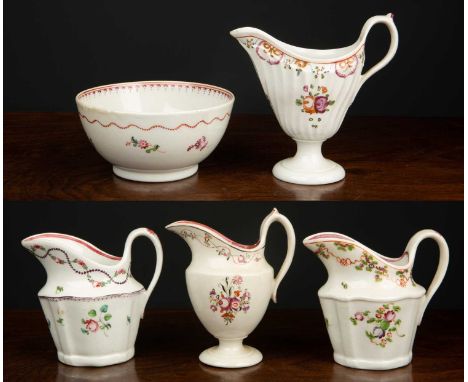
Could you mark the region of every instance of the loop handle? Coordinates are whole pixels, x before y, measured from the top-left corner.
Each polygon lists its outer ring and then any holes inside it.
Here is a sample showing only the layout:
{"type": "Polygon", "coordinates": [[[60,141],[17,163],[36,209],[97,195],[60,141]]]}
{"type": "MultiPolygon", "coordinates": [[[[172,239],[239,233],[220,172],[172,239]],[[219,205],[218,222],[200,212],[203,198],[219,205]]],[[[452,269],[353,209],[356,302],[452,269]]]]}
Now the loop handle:
{"type": "Polygon", "coordinates": [[[423,240],[430,238],[437,242],[439,249],[439,261],[437,270],[430,285],[422,299],[420,304],[417,323],[420,325],[423,316],[428,304],[444,279],[447,269],[449,261],[449,251],[447,243],[443,237],[437,232],[433,230],[427,229],[418,232],[410,239],[407,245],[406,250],[409,256],[409,267],[412,268],[413,266],[416,254],[417,248],[423,240]]]}
{"type": "Polygon", "coordinates": [[[294,230],[292,225],[288,218],[278,212],[278,211],[275,207],[273,210],[263,221],[260,228],[260,239],[259,246],[262,247],[265,245],[266,237],[269,228],[272,223],[277,222],[283,225],[287,235],[287,252],[283,263],[274,280],[274,284],[273,288],[272,297],[273,302],[277,302],[276,296],[279,285],[286,274],[292,262],[294,254],[296,239],[294,230]]]}
{"type": "Polygon", "coordinates": [[[382,60],[369,69],[361,76],[360,87],[373,75],[387,65],[392,59],[395,55],[397,50],[398,44],[398,32],[394,23],[393,19],[393,15],[394,14],[390,13],[385,16],[375,16],[369,19],[364,25],[359,38],[360,41],[365,41],[370,30],[375,24],[382,23],[386,25],[390,33],[391,38],[389,50],[382,60]]]}
{"type": "Polygon", "coordinates": [[[146,305],[149,298],[153,290],[156,285],[161,273],[163,261],[163,252],[161,244],[158,237],[155,232],[147,228],[139,228],[132,231],[128,236],[125,245],[123,258],[130,257],[131,259],[131,248],[134,240],[138,237],[142,236],[146,237],[151,240],[155,248],[156,254],[156,265],[154,274],[152,279],[147,289],[145,289],[141,298],[141,318],[143,318],[146,305]]]}

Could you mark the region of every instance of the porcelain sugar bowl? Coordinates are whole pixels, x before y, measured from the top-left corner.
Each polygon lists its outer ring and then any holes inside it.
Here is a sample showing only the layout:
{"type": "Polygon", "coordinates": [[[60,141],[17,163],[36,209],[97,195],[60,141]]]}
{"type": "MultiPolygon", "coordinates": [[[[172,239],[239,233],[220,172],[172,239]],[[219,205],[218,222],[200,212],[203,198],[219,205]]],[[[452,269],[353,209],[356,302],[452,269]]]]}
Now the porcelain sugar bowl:
{"type": "Polygon", "coordinates": [[[122,83],[96,87],[83,91],[76,96],[76,102],[82,124],[89,139],[99,154],[112,164],[114,173],[120,177],[132,180],[146,182],[162,182],[178,180],[191,176],[197,172],[199,163],[205,159],[218,145],[227,127],[234,101],[234,95],[227,90],[214,86],[200,83],[167,81],[147,81],[143,82],[122,83]]]}
{"type": "Polygon", "coordinates": [[[236,243],[211,228],[199,223],[188,221],[180,221],[170,224],[166,228],[176,233],[186,241],[192,251],[192,261],[186,271],[186,279],[189,296],[196,314],[206,329],[219,340],[219,344],[202,352],[199,357],[200,361],[211,366],[233,368],[252,366],[260,362],[263,356],[256,348],[243,345],[243,341],[257,326],[266,312],[271,297],[275,303],[278,286],[288,270],[293,258],[295,246],[295,237],[293,228],[289,220],[275,210],[265,218],[260,229],[260,239],[255,245],[244,245],[236,243]],[[274,222],[279,222],[284,226],[288,239],[288,247],[286,257],[275,279],[273,268],[269,265],[264,256],[266,236],[269,226],[274,222]]]}
{"type": "Polygon", "coordinates": [[[432,230],[424,230],[415,234],[410,240],[402,256],[397,259],[383,256],[347,236],[331,232],[315,234],[304,239],[305,246],[315,253],[326,267],[329,276],[326,284],[321,287],[318,293],[328,332],[334,351],[334,359],[338,363],[352,368],[382,370],[391,369],[407,365],[412,360],[412,349],[417,327],[421,322],[426,307],[443,280],[448,266],[449,254],[447,243],[441,235],[432,230]],[[439,247],[439,265],[433,280],[427,291],[413,280],[412,272],[417,248],[420,242],[428,237],[436,241],[439,247]]]}
{"type": "Polygon", "coordinates": [[[22,245],[40,261],[47,273],[47,281],[38,294],[41,305],[58,354],[59,361],[72,366],[104,366],[124,362],[133,357],[135,340],[138,332],[140,318],[142,318],[147,301],[155,286],[161,273],[163,254],[160,242],[154,232],[145,228],[133,230],[127,237],[123,257],[117,257],[102,251],[93,245],[76,237],[57,233],[47,233],[31,236],[22,240],[22,245]],[[157,259],[155,273],[147,290],[132,277],[130,269],[131,259],[131,246],[134,239],[140,236],[144,236],[150,239],[155,247],[157,259]]]}

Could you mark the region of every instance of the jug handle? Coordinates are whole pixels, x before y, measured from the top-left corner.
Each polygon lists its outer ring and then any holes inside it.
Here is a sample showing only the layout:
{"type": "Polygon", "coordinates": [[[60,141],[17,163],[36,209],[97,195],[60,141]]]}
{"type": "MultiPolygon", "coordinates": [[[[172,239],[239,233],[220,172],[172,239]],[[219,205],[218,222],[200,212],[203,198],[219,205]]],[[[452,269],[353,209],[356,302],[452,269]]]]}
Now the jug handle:
{"type": "Polygon", "coordinates": [[[382,23],[386,25],[390,33],[391,40],[390,42],[390,46],[387,53],[382,60],[369,69],[361,77],[360,83],[359,87],[361,87],[369,78],[388,64],[392,60],[396,53],[398,45],[398,32],[393,20],[394,14],[390,13],[385,16],[376,16],[369,19],[364,25],[359,38],[360,41],[365,41],[370,30],[375,24],[382,23]]]}
{"type": "Polygon", "coordinates": [[[417,248],[422,241],[428,238],[434,239],[437,243],[439,248],[439,261],[437,270],[431,283],[421,301],[418,315],[417,324],[420,325],[424,313],[430,301],[442,282],[446,273],[449,261],[449,249],[446,240],[437,232],[433,230],[428,229],[417,232],[410,240],[406,248],[406,251],[409,255],[409,265],[412,269],[414,262],[417,248]]]}
{"type": "Polygon", "coordinates": [[[260,241],[259,246],[263,247],[265,245],[266,237],[269,228],[272,223],[277,222],[283,225],[287,235],[287,252],[283,263],[274,280],[274,285],[272,294],[272,298],[273,302],[277,302],[276,296],[279,285],[286,274],[292,262],[294,254],[296,241],[294,229],[291,223],[288,218],[278,212],[278,211],[275,207],[273,210],[263,221],[260,228],[260,234],[261,238],[260,241]]]}
{"type": "Polygon", "coordinates": [[[124,253],[122,260],[122,262],[126,262],[126,258],[131,257],[131,249],[133,241],[138,237],[142,236],[146,237],[151,240],[155,248],[156,258],[156,265],[154,274],[152,279],[148,287],[144,290],[140,300],[141,312],[141,318],[143,318],[146,305],[149,298],[153,290],[156,285],[161,273],[163,261],[163,252],[161,244],[159,239],[155,232],[150,229],[146,228],[139,228],[132,231],[128,236],[125,244],[124,253]]]}

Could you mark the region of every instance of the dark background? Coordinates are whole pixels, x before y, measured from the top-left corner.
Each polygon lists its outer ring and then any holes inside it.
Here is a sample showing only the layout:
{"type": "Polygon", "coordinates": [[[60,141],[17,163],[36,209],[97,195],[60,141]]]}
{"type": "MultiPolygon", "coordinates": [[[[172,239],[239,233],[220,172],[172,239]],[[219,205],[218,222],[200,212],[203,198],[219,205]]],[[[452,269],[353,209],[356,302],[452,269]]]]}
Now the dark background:
{"type": "MultiPolygon", "coordinates": [[[[289,271],[279,288],[278,303],[269,305],[279,308],[319,308],[317,292],[327,279],[326,270],[316,256],[302,245],[302,240],[308,235],[323,231],[334,231],[346,234],[385,256],[399,257],[411,236],[419,230],[427,228],[435,229],[445,237],[449,245],[451,258],[446,278],[430,304],[430,308],[463,308],[463,202],[303,202],[299,203],[281,202],[136,202],[6,202],[4,207],[4,308],[40,308],[36,294],[46,281],[46,274],[39,262],[20,245],[20,240],[35,233],[57,232],[75,235],[114,255],[121,255],[127,235],[133,229],[146,226],[155,230],[159,236],[164,250],[164,263],[161,277],[149,301],[149,307],[166,308],[191,308],[185,284],[185,269],[191,261],[190,249],[180,237],[164,229],[165,225],[177,220],[186,219],[202,222],[241,243],[248,244],[257,242],[261,221],[275,206],[290,219],[295,229],[297,242],[294,260],[289,271]]],[[[147,287],[154,271],[154,249],[149,239],[139,238],[133,246],[132,274],[147,287]]],[[[438,248],[434,241],[426,240],[419,246],[413,275],[417,283],[427,287],[435,272],[438,260],[438,248]]],[[[273,224],[268,235],[265,255],[269,263],[278,271],[286,251],[286,235],[279,224],[273,224]]]]}
{"type": "MultiPolygon", "coordinates": [[[[357,1],[130,1],[123,0],[83,1],[9,1],[5,2],[4,39],[5,74],[4,111],[75,111],[74,95],[81,90],[98,85],[123,81],[148,80],[185,80],[212,83],[232,90],[237,97],[234,111],[238,113],[267,113],[271,111],[247,54],[227,32],[241,26],[256,26],[283,41],[302,47],[322,49],[335,48],[351,44],[356,40],[365,21],[371,16],[393,12],[400,35],[400,45],[396,56],[390,64],[366,83],[349,112],[354,115],[457,116],[462,116],[463,50],[463,1],[396,0],[392,1],[361,0],[357,1]]],[[[382,24],[371,30],[366,48],[367,67],[377,62],[387,51],[389,39],[388,32],[382,24]]]]}

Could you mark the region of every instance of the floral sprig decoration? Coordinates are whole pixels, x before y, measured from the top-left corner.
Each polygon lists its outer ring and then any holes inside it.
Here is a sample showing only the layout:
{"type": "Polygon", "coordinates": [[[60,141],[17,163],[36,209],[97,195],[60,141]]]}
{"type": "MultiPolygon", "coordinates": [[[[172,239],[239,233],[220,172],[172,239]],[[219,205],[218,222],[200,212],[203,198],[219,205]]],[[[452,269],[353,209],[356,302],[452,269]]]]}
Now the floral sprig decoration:
{"type": "Polygon", "coordinates": [[[243,280],[242,276],[236,275],[231,278],[226,277],[223,283],[219,283],[217,290],[214,288],[209,292],[210,309],[214,312],[219,312],[221,316],[224,320],[226,325],[232,323],[238,313],[242,311],[245,313],[249,312],[251,293],[246,289],[242,289],[243,280]]]}
{"type": "Polygon", "coordinates": [[[143,150],[147,153],[155,152],[157,151],[161,153],[163,153],[164,152],[160,150],[160,145],[153,145],[151,144],[147,141],[143,139],[136,139],[136,138],[132,136],[130,141],[126,142],[126,146],[131,146],[139,148],[143,150]]]}
{"type": "Polygon", "coordinates": [[[109,322],[113,316],[108,312],[108,305],[104,304],[99,308],[99,312],[92,308],[88,313],[88,317],[82,319],[81,321],[83,326],[81,329],[81,333],[88,335],[91,333],[97,333],[100,329],[104,334],[106,336],[108,336],[107,332],[111,327],[111,323],[109,322]]]}
{"type": "Polygon", "coordinates": [[[208,141],[205,136],[200,137],[195,143],[189,146],[188,145],[187,151],[191,151],[193,149],[201,151],[208,145],[208,141]]]}
{"type": "Polygon", "coordinates": [[[393,342],[393,338],[394,334],[399,337],[404,337],[406,334],[400,334],[398,330],[401,324],[401,319],[397,318],[397,314],[401,309],[399,305],[391,303],[392,304],[384,304],[377,309],[373,315],[369,310],[361,312],[357,312],[350,319],[353,325],[357,325],[361,322],[366,321],[367,325],[372,329],[364,331],[370,342],[383,348],[389,343],[393,342]]]}
{"type": "Polygon", "coordinates": [[[325,113],[330,110],[329,107],[333,105],[336,101],[330,99],[328,88],[325,86],[311,84],[309,85],[303,85],[303,92],[304,94],[297,98],[295,102],[297,106],[302,107],[301,111],[305,113],[310,115],[309,121],[312,122],[311,127],[317,128],[322,119],[323,118],[319,117],[315,120],[313,115],[317,114],[320,115],[325,113]]]}

